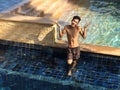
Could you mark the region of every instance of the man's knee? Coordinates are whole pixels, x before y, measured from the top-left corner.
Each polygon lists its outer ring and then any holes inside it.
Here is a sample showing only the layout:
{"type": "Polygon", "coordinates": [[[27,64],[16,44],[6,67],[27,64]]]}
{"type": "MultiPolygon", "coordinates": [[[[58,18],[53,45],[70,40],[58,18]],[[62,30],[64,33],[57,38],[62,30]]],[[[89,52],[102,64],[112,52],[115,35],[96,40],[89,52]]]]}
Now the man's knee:
{"type": "Polygon", "coordinates": [[[73,60],[72,59],[68,59],[67,62],[68,64],[72,64],[73,60]]]}

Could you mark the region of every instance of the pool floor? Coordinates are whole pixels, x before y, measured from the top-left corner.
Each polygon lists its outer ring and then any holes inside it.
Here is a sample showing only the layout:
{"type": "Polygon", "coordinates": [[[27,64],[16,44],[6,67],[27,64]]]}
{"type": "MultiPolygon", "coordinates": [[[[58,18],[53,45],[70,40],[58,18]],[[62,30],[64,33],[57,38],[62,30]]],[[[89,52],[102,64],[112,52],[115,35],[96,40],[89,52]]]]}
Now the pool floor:
{"type": "Polygon", "coordinates": [[[72,90],[120,90],[120,57],[106,55],[94,54],[96,53],[81,52],[81,57],[77,65],[77,69],[76,70],[71,77],[67,76],[67,71],[66,56],[66,52],[65,54],[66,49],[61,48],[45,47],[36,45],[34,48],[29,48],[17,46],[5,45],[0,44],[0,84],[1,88],[10,88],[4,90],[41,90],[41,88],[44,90],[57,90],[61,89],[61,87],[65,90],[65,89],[72,90]]]}

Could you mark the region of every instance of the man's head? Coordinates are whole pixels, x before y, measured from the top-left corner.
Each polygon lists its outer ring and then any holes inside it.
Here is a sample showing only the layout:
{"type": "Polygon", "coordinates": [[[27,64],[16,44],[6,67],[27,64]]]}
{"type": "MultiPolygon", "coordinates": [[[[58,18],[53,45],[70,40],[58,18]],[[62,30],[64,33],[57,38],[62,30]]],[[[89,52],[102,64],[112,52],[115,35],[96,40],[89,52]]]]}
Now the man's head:
{"type": "Polygon", "coordinates": [[[82,19],[78,16],[74,16],[71,22],[72,27],[74,27],[78,25],[81,20],[82,19]]]}

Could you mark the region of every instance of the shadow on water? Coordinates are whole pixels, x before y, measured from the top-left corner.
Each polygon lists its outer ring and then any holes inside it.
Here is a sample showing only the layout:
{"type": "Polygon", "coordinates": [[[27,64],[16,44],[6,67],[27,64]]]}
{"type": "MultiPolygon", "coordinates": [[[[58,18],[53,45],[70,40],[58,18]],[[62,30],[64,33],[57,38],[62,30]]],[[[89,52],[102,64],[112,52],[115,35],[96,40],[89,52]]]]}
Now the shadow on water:
{"type": "Polygon", "coordinates": [[[90,5],[90,1],[88,0],[68,0],[68,3],[70,3],[79,7],[83,7],[88,8],[90,5]]]}

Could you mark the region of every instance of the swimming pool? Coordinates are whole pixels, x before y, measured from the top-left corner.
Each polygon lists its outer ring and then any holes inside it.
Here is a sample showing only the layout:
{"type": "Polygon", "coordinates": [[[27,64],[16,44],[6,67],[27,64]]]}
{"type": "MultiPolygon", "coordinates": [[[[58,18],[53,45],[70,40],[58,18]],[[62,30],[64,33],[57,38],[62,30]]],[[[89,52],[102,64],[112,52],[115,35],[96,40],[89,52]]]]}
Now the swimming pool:
{"type": "Polygon", "coordinates": [[[120,88],[120,57],[107,55],[98,54],[86,52],[81,52],[81,58],[77,66],[77,71],[73,73],[75,74],[71,77],[66,76],[66,55],[65,50],[67,49],[61,48],[46,47],[44,46],[27,44],[23,43],[12,42],[6,41],[0,41],[3,44],[0,44],[0,88],[4,90],[42,90],[61,90],[62,87],[62,90],[113,90],[119,90],[120,88]]]}
{"type": "MultiPolygon", "coordinates": [[[[66,76],[66,64],[65,59],[66,61],[66,56],[65,49],[63,48],[43,47],[45,46],[27,44],[23,43],[14,42],[6,41],[1,41],[0,39],[0,89],[3,90],[54,90],[61,90],[61,88],[64,90],[66,89],[71,90],[119,90],[120,88],[120,57],[107,55],[98,54],[86,52],[82,52],[80,62],[78,63],[77,70],[73,75],[74,76],[70,77],[66,76]]],[[[92,33],[88,32],[88,36],[92,34],[94,36],[92,33]]],[[[115,37],[118,38],[118,35],[115,37]]],[[[102,18],[99,20],[103,20],[102,18]]],[[[91,31],[92,29],[88,30],[91,31]]],[[[119,30],[118,33],[119,35],[119,30]]]]}
{"type": "MultiPolygon", "coordinates": [[[[78,15],[81,16],[82,20],[81,19],[80,26],[84,27],[83,26],[85,25],[86,21],[86,19],[91,22],[91,24],[88,30],[87,36],[88,37],[84,40],[80,38],[79,41],[83,43],[90,44],[98,45],[99,46],[103,46],[116,47],[120,48],[120,1],[118,0],[89,0],[90,4],[89,8],[84,7],[80,7],[75,10],[69,12],[65,12],[65,13],[59,20],[60,23],[64,26],[65,24],[69,24],[71,20],[74,15],[78,15]]],[[[64,36],[63,40],[66,40],[66,36],[64,36]]]]}

